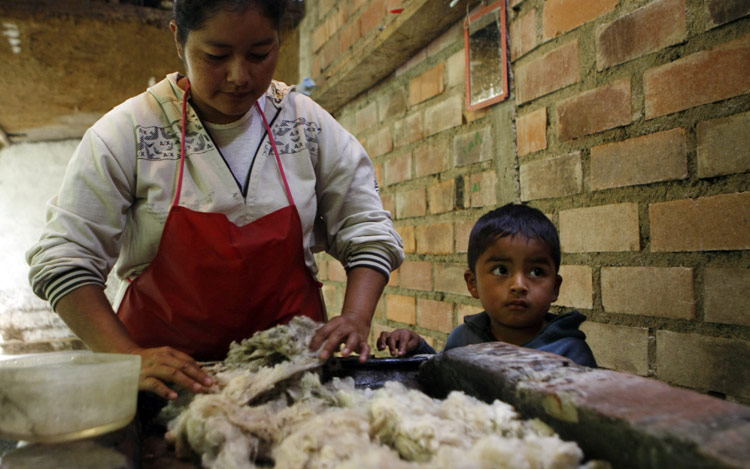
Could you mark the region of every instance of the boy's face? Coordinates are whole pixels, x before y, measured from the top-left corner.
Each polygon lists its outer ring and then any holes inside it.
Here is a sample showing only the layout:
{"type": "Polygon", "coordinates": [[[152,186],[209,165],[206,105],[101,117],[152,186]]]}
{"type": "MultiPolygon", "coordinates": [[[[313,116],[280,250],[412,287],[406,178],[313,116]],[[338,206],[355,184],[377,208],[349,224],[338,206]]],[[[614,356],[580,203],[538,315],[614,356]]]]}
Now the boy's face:
{"type": "Polygon", "coordinates": [[[465,279],[469,290],[473,297],[480,299],[483,307],[491,319],[493,332],[498,339],[498,333],[512,329],[514,334],[527,332],[533,336],[542,327],[543,321],[551,303],[557,299],[562,279],[556,272],[555,265],[549,248],[543,243],[534,239],[528,239],[520,235],[497,238],[477,259],[474,273],[470,270],[465,271],[465,279]]]}

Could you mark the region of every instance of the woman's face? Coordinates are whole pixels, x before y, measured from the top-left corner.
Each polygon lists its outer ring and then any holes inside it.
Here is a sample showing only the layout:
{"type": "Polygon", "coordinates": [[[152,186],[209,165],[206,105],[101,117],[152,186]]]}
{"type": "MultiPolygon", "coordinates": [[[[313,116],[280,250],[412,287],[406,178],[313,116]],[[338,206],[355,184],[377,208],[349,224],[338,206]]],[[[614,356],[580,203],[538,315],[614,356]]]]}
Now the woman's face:
{"type": "Polygon", "coordinates": [[[243,116],[266,90],[270,84],[278,59],[279,45],[279,35],[271,20],[261,14],[259,10],[251,7],[242,12],[220,11],[204,23],[203,27],[190,32],[183,47],[177,38],[177,26],[173,21],[170,26],[175,36],[179,56],[183,60],[190,83],[193,102],[202,118],[211,123],[224,124],[232,122],[243,116]]]}

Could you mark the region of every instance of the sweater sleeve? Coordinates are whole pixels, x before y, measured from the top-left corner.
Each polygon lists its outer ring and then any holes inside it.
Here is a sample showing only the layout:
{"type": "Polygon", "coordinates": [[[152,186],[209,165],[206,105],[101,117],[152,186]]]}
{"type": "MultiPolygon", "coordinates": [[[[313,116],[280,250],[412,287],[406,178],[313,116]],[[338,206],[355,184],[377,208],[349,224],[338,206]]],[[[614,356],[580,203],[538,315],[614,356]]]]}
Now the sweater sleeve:
{"type": "Polygon", "coordinates": [[[30,267],[29,279],[36,295],[49,301],[53,309],[61,298],[77,288],[89,284],[105,285],[107,276],[118,257],[128,209],[132,203],[133,172],[124,167],[93,128],[87,131],[69,163],[58,195],[47,204],[46,223],[39,241],[25,254],[30,267]]]}
{"type": "Polygon", "coordinates": [[[319,153],[316,164],[316,191],[318,199],[318,209],[324,231],[325,249],[348,269],[363,266],[375,269],[386,277],[402,263],[404,258],[403,243],[393,224],[391,216],[383,207],[373,166],[365,150],[356,138],[347,131],[331,116],[316,104],[317,117],[322,126],[319,138],[319,153]]]}

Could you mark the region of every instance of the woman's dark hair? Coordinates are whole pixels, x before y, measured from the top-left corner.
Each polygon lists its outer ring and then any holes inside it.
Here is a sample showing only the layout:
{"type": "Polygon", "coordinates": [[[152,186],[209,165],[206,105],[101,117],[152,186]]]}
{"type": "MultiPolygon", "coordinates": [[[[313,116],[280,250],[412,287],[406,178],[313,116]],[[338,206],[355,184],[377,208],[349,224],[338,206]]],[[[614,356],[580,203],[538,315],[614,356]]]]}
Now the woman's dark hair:
{"type": "Polygon", "coordinates": [[[472,272],[476,272],[475,269],[477,260],[490,245],[499,238],[519,234],[526,238],[539,241],[547,245],[554,261],[556,271],[559,271],[561,256],[560,242],[556,228],[548,218],[538,209],[524,205],[511,203],[490,211],[478,219],[470,234],[468,250],[468,264],[472,272]]]}
{"type": "Polygon", "coordinates": [[[174,20],[177,25],[178,37],[179,42],[184,45],[190,32],[201,28],[205,22],[222,9],[234,12],[243,12],[249,8],[256,8],[271,21],[277,31],[280,29],[287,2],[286,0],[174,0],[173,10],[174,20]]]}

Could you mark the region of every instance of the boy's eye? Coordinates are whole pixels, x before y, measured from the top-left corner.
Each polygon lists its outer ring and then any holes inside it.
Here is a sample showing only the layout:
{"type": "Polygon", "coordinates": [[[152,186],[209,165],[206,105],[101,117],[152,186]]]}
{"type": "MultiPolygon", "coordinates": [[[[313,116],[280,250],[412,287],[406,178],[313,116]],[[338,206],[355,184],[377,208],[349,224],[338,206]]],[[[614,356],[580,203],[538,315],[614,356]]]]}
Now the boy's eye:
{"type": "Polygon", "coordinates": [[[508,271],[506,267],[501,265],[497,265],[499,266],[495,266],[492,270],[491,273],[495,275],[507,275],[508,271]]]}
{"type": "Polygon", "coordinates": [[[259,60],[257,61],[264,60],[269,54],[269,52],[264,52],[266,53],[256,53],[250,54],[250,58],[253,60],[259,60]]]}
{"type": "Polygon", "coordinates": [[[218,61],[222,60],[228,57],[228,55],[223,54],[217,55],[206,53],[206,57],[211,60],[218,61]]]}
{"type": "Polygon", "coordinates": [[[531,269],[530,274],[531,277],[542,277],[546,275],[546,270],[542,268],[538,267],[536,267],[531,269]]]}

